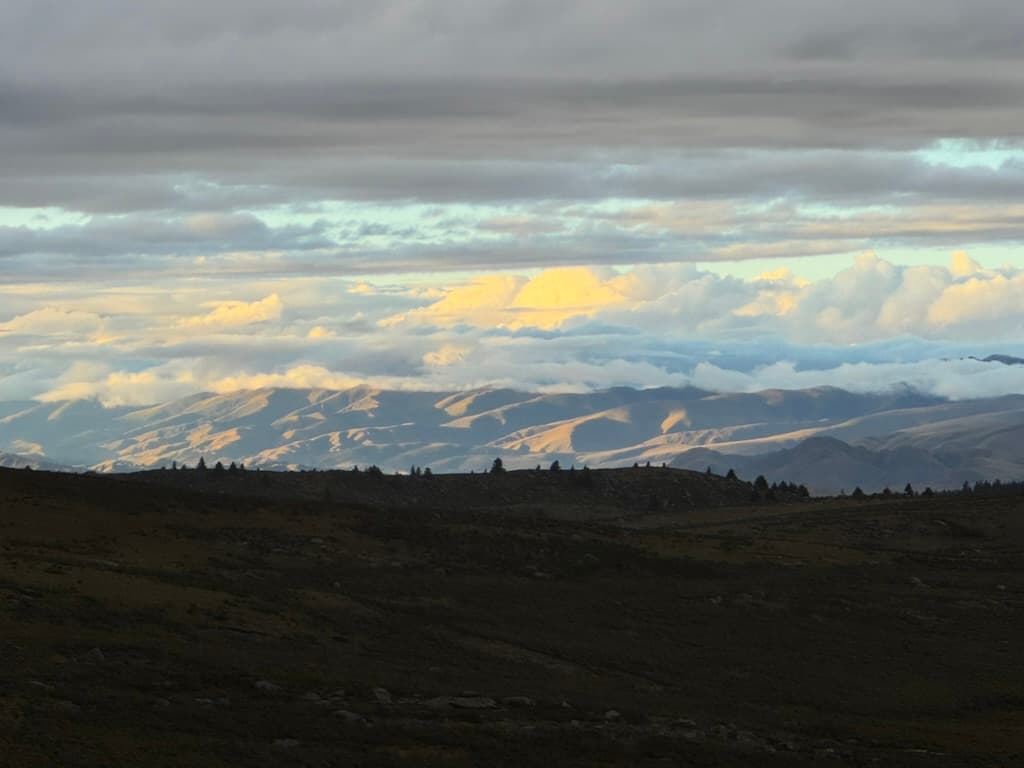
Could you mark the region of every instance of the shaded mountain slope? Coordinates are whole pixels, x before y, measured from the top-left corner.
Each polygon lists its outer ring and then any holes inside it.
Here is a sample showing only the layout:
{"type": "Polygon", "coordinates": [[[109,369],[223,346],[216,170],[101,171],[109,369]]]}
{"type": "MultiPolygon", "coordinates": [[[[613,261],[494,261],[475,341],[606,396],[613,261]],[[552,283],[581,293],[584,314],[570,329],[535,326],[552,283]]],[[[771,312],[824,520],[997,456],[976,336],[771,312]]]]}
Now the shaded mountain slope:
{"type": "Polygon", "coordinates": [[[745,480],[762,474],[771,481],[788,481],[806,484],[813,493],[826,494],[850,493],[858,486],[867,492],[877,492],[887,487],[899,491],[909,482],[920,488],[930,486],[936,489],[957,488],[966,480],[972,482],[985,477],[975,469],[962,466],[950,466],[926,450],[910,446],[878,450],[852,445],[830,437],[813,437],[794,447],[756,455],[732,455],[708,449],[694,449],[681,454],[672,465],[697,470],[711,466],[713,472],[725,474],[731,467],[745,480]]]}
{"type": "Polygon", "coordinates": [[[435,472],[480,472],[500,455],[511,469],[550,465],[605,467],[668,463],[700,469],[710,464],[804,483],[823,491],[911,482],[947,487],[975,478],[1024,476],[1024,395],[951,402],[905,390],[861,395],[830,387],[745,393],[713,393],[694,388],[611,389],[584,393],[534,393],[488,388],[462,392],[410,392],[358,387],[345,390],[266,389],[217,394],[204,393],[143,408],[107,408],[94,401],[2,404],[0,413],[0,452],[44,457],[60,464],[111,471],[193,465],[202,455],[211,466],[218,460],[272,468],[347,468],[376,464],[389,473],[430,466],[435,472]],[[825,437],[844,442],[815,442],[802,454],[784,454],[809,439],[825,437]]]}

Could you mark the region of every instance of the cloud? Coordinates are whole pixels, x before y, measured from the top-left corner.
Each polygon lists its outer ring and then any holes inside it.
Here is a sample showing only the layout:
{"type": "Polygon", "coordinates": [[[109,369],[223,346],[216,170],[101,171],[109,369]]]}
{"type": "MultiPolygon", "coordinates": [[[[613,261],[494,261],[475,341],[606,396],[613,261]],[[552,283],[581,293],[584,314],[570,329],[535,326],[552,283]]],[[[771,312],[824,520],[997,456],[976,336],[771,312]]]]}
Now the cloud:
{"type": "Polygon", "coordinates": [[[277,294],[273,293],[260,300],[251,302],[233,301],[219,303],[206,314],[182,319],[177,325],[182,328],[212,330],[235,328],[279,319],[283,311],[283,303],[277,294]]]}
{"type": "Polygon", "coordinates": [[[869,251],[856,257],[852,265],[830,277],[808,282],[783,267],[746,281],[682,265],[636,267],[626,272],[589,268],[546,269],[530,279],[508,275],[483,276],[451,288],[433,304],[381,320],[382,327],[425,327],[563,331],[588,320],[651,332],[664,332],[668,324],[674,334],[730,338],[774,336],[808,344],[832,343],[853,344],[909,335],[925,338],[1014,339],[1024,326],[1024,308],[1019,299],[1024,289],[1024,272],[1012,269],[986,270],[963,253],[953,254],[951,267],[899,266],[869,251]]]}
{"type": "Polygon", "coordinates": [[[318,325],[310,329],[307,334],[307,338],[315,340],[320,339],[325,339],[333,337],[335,335],[333,331],[323,326],[318,325]]]}
{"type": "Polygon", "coordinates": [[[527,327],[553,329],[574,318],[591,316],[609,307],[625,303],[628,299],[621,291],[617,272],[580,267],[547,269],[531,279],[507,275],[496,275],[476,278],[469,283],[450,289],[441,299],[427,307],[385,320],[387,326],[409,321],[433,323],[443,327],[462,325],[516,329],[527,327]]]}
{"type": "Polygon", "coordinates": [[[431,367],[444,367],[451,366],[463,361],[471,350],[471,347],[465,345],[449,344],[443,344],[440,348],[424,354],[422,359],[424,364],[431,367]]]}
{"type": "Polygon", "coordinates": [[[1024,309],[1021,302],[1024,297],[1024,271],[1008,277],[1001,274],[978,276],[974,274],[964,281],[944,287],[941,293],[928,308],[927,319],[934,326],[944,329],[953,327],[977,332],[983,329],[1003,334],[1018,332],[1024,325],[1024,309]]]}
{"type": "Polygon", "coordinates": [[[308,364],[293,367],[281,372],[258,374],[242,374],[220,378],[210,382],[207,387],[211,391],[222,393],[228,392],[275,387],[288,388],[307,388],[344,389],[367,383],[366,379],[331,371],[323,367],[308,364]]]}
{"type": "Polygon", "coordinates": [[[38,396],[39,400],[51,402],[82,399],[96,399],[109,406],[146,405],[184,396],[195,391],[195,381],[186,361],[178,361],[138,371],[120,370],[111,370],[108,365],[93,363],[75,363],[59,376],[50,390],[38,396]]]}
{"type": "Polygon", "coordinates": [[[799,389],[823,386],[832,386],[858,393],[872,393],[909,388],[923,393],[956,400],[991,397],[1024,392],[1024,366],[1008,366],[971,360],[927,359],[904,363],[847,363],[829,369],[801,370],[791,361],[781,361],[746,372],[721,368],[711,363],[698,363],[690,378],[694,385],[714,391],[751,392],[767,389],[799,389]]]}
{"type": "Polygon", "coordinates": [[[956,0],[863,0],[822,10],[818,1],[650,0],[641,13],[612,0],[508,0],[246,1],[56,5],[49,0],[11,0],[0,5],[0,74],[0,100],[0,304],[0,392],[83,392],[125,399],[131,386],[148,397],[225,382],[379,380],[406,387],[509,381],[543,388],[682,380],[702,361],[747,375],[769,355],[822,368],[864,362],[862,347],[882,343],[915,360],[943,345],[1011,351],[1024,331],[1020,248],[1024,239],[1024,50],[1019,44],[1024,7],[1009,0],[977,0],[967,14],[956,0]],[[76,362],[101,366],[66,378],[76,362]],[[957,251],[948,269],[938,259],[957,251]]]}
{"type": "Polygon", "coordinates": [[[0,324],[0,329],[10,333],[40,335],[67,334],[89,335],[99,332],[104,324],[103,318],[97,314],[75,310],[67,310],[56,307],[48,306],[20,315],[0,324]]]}

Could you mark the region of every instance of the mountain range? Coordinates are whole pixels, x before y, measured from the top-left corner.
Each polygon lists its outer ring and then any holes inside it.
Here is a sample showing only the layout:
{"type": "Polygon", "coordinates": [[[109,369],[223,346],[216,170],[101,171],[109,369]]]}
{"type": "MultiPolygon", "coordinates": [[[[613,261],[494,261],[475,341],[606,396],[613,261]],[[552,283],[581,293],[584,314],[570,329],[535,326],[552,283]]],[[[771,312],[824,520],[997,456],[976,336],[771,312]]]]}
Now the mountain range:
{"type": "Polygon", "coordinates": [[[499,455],[510,469],[550,465],[606,467],[653,463],[724,473],[731,467],[748,479],[758,475],[805,484],[817,493],[833,493],[859,486],[868,491],[910,483],[944,489],[983,479],[1024,477],[1024,394],[953,402],[907,389],[875,394],[858,394],[831,387],[749,393],[716,393],[694,388],[611,389],[585,393],[534,393],[488,388],[458,392],[392,391],[358,387],[339,391],[315,389],[262,389],[219,394],[204,393],[147,407],[108,407],[94,400],[55,402],[0,402],[0,448],[8,465],[122,471],[198,462],[232,461],[269,469],[338,468],[375,464],[387,471],[408,471],[411,466],[431,467],[434,472],[482,471],[499,455]]]}

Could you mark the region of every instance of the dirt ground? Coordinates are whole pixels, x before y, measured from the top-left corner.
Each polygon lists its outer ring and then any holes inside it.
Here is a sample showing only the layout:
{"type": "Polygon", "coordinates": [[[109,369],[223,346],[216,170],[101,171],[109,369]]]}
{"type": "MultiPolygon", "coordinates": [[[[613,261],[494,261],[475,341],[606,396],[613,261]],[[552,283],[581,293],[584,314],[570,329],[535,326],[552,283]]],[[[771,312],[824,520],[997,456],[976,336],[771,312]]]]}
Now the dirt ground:
{"type": "Polygon", "coordinates": [[[816,501],[687,508],[612,500],[598,511],[566,494],[516,493],[516,472],[503,479],[502,493],[433,494],[427,503],[351,502],[337,477],[333,492],[285,494],[288,482],[216,485],[184,471],[163,479],[70,476],[3,470],[0,486],[0,766],[128,766],[767,766],[800,764],[870,766],[1007,766],[1024,764],[1024,498],[945,497],[816,501]]]}

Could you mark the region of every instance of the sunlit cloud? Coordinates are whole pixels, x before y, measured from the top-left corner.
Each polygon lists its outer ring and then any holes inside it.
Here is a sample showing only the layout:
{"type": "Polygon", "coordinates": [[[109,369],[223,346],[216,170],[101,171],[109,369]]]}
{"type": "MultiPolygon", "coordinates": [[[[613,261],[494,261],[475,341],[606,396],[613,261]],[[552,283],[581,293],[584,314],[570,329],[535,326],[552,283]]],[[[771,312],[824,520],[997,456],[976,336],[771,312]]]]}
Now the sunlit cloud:
{"type": "Polygon", "coordinates": [[[275,292],[260,300],[251,302],[233,301],[217,303],[208,313],[179,320],[178,326],[184,328],[211,330],[244,326],[279,319],[283,310],[283,303],[275,292]]]}

